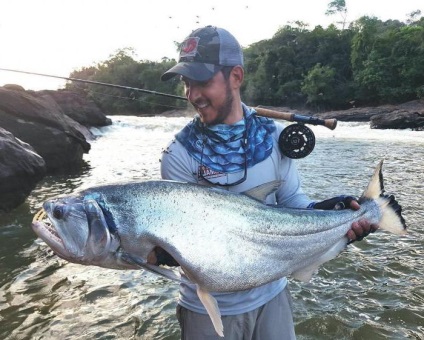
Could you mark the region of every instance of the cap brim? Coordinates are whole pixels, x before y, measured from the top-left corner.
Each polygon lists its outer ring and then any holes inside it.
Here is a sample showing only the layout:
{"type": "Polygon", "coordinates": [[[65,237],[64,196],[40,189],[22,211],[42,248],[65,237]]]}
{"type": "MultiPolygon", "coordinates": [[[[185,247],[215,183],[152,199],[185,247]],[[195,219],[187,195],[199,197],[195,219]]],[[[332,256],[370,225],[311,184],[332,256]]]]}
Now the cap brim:
{"type": "Polygon", "coordinates": [[[160,80],[165,81],[171,79],[177,75],[181,75],[187,78],[197,81],[206,81],[213,77],[213,76],[224,67],[219,65],[201,63],[195,62],[180,62],[162,75],[160,80]]]}

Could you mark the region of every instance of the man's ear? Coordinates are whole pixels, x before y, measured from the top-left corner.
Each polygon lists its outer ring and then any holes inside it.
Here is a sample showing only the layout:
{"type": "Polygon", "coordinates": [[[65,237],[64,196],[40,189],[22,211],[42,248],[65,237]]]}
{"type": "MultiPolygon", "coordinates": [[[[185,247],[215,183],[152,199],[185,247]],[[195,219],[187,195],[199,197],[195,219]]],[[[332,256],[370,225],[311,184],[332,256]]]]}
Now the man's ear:
{"type": "Polygon", "coordinates": [[[235,88],[240,88],[242,83],[243,83],[244,77],[244,70],[242,66],[234,66],[231,71],[230,77],[231,79],[232,86],[235,88]]]}

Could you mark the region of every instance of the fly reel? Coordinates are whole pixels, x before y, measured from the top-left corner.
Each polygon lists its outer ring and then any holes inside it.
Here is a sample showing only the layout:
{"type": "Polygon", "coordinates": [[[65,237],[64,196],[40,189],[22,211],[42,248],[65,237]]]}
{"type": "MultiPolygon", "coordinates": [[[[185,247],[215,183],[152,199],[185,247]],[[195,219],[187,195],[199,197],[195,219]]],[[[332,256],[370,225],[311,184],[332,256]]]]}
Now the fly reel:
{"type": "Polygon", "coordinates": [[[295,159],[303,158],[309,155],[313,150],[315,146],[315,136],[312,130],[308,127],[303,124],[295,123],[297,124],[291,124],[284,128],[279,137],[279,141],[278,142],[281,153],[286,156],[290,158],[295,159]]]}

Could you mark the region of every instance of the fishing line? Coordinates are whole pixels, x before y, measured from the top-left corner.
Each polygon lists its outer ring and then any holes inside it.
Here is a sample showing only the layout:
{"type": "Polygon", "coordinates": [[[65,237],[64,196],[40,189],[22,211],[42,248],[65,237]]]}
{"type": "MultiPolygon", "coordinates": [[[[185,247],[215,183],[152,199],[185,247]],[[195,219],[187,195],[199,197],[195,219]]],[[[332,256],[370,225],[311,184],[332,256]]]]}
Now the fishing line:
{"type": "MultiPolygon", "coordinates": [[[[188,108],[185,106],[177,106],[168,104],[164,104],[153,102],[139,98],[136,98],[134,93],[132,92],[127,96],[122,96],[110,94],[103,92],[97,91],[90,89],[90,93],[96,95],[114,98],[122,100],[128,100],[140,102],[157,106],[165,107],[175,109],[179,109],[184,110],[188,108]]],[[[75,87],[81,90],[85,90],[85,88],[81,87],[77,84],[75,84],[75,87]]]]}
{"type": "MultiPolygon", "coordinates": [[[[305,157],[311,153],[315,146],[315,137],[313,131],[304,124],[321,125],[333,130],[336,126],[338,122],[334,119],[320,119],[316,117],[306,116],[287,112],[283,112],[255,107],[257,114],[264,117],[287,120],[297,123],[287,126],[282,132],[279,137],[278,145],[282,154],[290,158],[301,158],[305,157]]],[[[174,106],[148,102],[135,98],[135,93],[139,92],[187,101],[189,100],[185,97],[132,87],[101,82],[68,77],[58,76],[32,72],[1,68],[0,71],[6,71],[41,76],[67,80],[69,81],[103,86],[122,89],[131,91],[129,96],[124,97],[101,93],[98,94],[128,100],[138,100],[147,104],[160,105],[167,107],[172,107],[174,106]]],[[[175,107],[173,108],[181,109],[181,107],[175,107]]],[[[89,90],[95,93],[95,91],[89,90]]]]}
{"type": "Polygon", "coordinates": [[[5,71],[26,74],[35,75],[53,78],[60,79],[68,80],[74,82],[78,82],[98,85],[129,90],[161,96],[187,101],[186,97],[170,94],[163,93],[155,91],[138,88],[120,85],[101,82],[89,80],[67,77],[52,75],[40,73],[25,71],[10,69],[4,68],[0,68],[0,71],[5,71]]]}
{"type": "MultiPolygon", "coordinates": [[[[258,115],[270,118],[286,120],[303,124],[321,125],[333,130],[337,127],[337,119],[321,119],[314,117],[296,114],[288,112],[283,112],[267,109],[256,107],[254,107],[258,115]]],[[[0,68],[0,71],[6,71],[48,77],[67,80],[74,82],[78,82],[98,85],[129,90],[139,92],[171,98],[187,101],[186,97],[138,88],[101,82],[89,80],[59,76],[33,72],[10,69],[4,68],[0,68]]]]}

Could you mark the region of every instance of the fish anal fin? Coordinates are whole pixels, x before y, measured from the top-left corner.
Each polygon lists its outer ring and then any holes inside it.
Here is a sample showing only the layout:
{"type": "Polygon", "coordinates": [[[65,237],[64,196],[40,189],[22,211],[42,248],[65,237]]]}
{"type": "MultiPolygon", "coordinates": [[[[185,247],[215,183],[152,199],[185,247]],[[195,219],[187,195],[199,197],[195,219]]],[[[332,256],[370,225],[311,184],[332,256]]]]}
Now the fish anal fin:
{"type": "Polygon", "coordinates": [[[309,282],[314,274],[318,269],[320,265],[335,258],[346,247],[347,243],[347,238],[343,238],[335,244],[324,253],[315,259],[317,260],[307,266],[301,268],[291,274],[294,278],[303,282],[309,282]]]}
{"type": "Polygon", "coordinates": [[[197,285],[197,294],[200,300],[204,306],[212,322],[216,332],[220,337],[224,337],[222,320],[221,319],[221,315],[216,299],[206,290],[197,285]]]}

